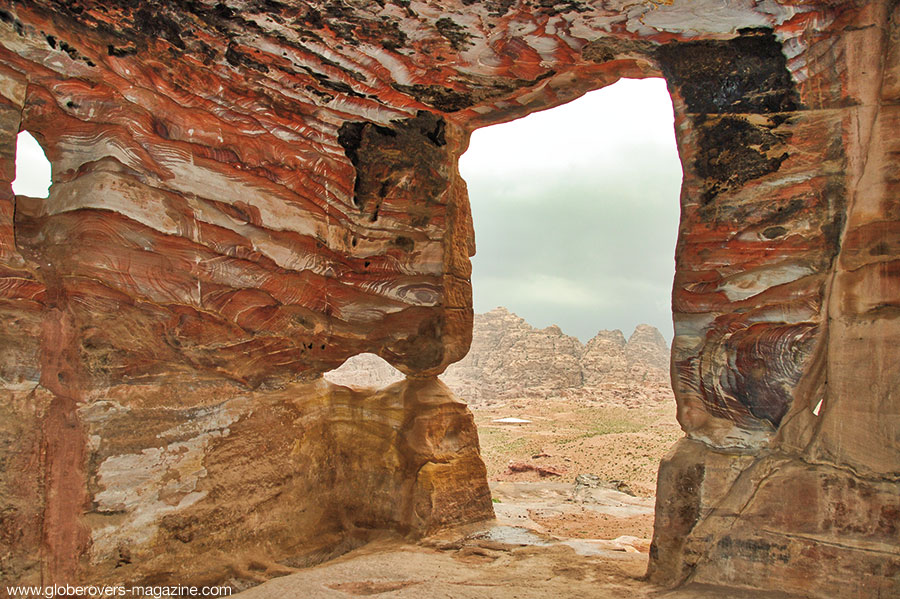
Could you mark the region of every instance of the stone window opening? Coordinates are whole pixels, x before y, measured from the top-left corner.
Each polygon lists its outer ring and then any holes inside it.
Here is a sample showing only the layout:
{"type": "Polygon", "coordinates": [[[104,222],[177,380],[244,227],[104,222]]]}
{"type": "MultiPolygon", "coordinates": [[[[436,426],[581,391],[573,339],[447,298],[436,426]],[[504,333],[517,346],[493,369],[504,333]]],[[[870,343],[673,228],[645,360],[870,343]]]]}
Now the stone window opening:
{"type": "Polygon", "coordinates": [[[18,195],[40,198],[49,198],[49,189],[52,183],[51,165],[41,145],[29,131],[23,130],[18,134],[16,148],[16,177],[12,184],[13,191],[18,195]]]}
{"type": "MultiPolygon", "coordinates": [[[[460,172],[467,185],[477,248],[472,260],[475,321],[472,348],[466,357],[449,367],[441,379],[473,408],[490,480],[552,481],[570,483],[576,479],[609,483],[645,497],[653,496],[659,460],[683,433],[675,420],[675,403],[669,380],[669,349],[672,333],[671,297],[682,172],[675,139],[672,101],[663,78],[623,79],[563,104],[510,122],[474,130],[467,152],[460,159],[460,172]],[[557,437],[532,434],[531,429],[543,427],[544,414],[524,412],[517,404],[540,411],[539,403],[568,405],[574,396],[585,402],[619,404],[611,410],[601,408],[583,419],[584,430],[568,431],[572,424],[557,414],[549,416],[557,437]],[[625,455],[604,455],[622,434],[636,436],[664,411],[668,436],[652,448],[640,447],[640,475],[632,474],[625,455]],[[601,446],[578,463],[560,461],[565,442],[573,435],[601,446]],[[635,350],[641,343],[644,323],[650,323],[662,343],[651,366],[635,350]],[[644,393],[642,403],[614,390],[614,379],[644,393]],[[521,455],[502,455],[508,445],[521,455]],[[611,420],[630,415],[627,423],[611,420]],[[554,446],[539,446],[543,437],[554,446]]],[[[500,496],[495,511],[509,502],[500,496]]]]}

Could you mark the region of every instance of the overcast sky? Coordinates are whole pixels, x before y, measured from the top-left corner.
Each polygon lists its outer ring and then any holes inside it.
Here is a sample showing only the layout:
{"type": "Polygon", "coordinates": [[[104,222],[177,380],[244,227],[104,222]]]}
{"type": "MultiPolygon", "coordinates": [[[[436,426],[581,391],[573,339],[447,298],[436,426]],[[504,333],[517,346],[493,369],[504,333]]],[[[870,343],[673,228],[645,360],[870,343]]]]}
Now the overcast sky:
{"type": "Polygon", "coordinates": [[[51,172],[51,167],[41,147],[31,134],[26,131],[18,133],[16,152],[16,177],[12,185],[15,194],[41,198],[47,197],[50,184],[51,172]]]}
{"type": "Polygon", "coordinates": [[[587,341],[601,329],[621,329],[627,338],[639,322],[654,325],[671,343],[672,329],[670,302],[679,211],[680,166],[675,145],[671,102],[663,79],[623,80],[562,106],[511,122],[474,131],[468,151],[461,157],[460,168],[468,186],[476,234],[477,255],[473,258],[474,311],[481,313],[502,305],[539,327],[557,324],[567,333],[587,341]]]}

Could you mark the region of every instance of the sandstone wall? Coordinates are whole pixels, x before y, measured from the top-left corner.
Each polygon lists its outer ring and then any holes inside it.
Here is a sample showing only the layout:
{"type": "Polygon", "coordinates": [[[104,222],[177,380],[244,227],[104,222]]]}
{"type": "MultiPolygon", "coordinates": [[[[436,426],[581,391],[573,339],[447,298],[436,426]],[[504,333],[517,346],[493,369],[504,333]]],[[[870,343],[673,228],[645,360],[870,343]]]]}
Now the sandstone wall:
{"type": "Polygon", "coordinates": [[[650,579],[675,584],[690,580],[845,597],[877,597],[900,593],[897,528],[900,464],[897,198],[898,8],[894,1],[719,0],[540,2],[192,2],[0,2],[0,509],[0,566],[4,578],[48,583],[93,578],[222,580],[226,546],[236,576],[248,580],[318,549],[303,540],[387,526],[416,531],[491,514],[471,418],[433,377],[466,354],[472,321],[468,258],[475,249],[465,189],[455,165],[472,129],[557,105],[622,77],[666,76],[673,96],[680,153],[685,172],[674,299],[673,382],[686,437],[662,467],[650,579]],[[319,382],[319,376],[359,352],[376,352],[412,378],[400,387],[354,394],[319,382]],[[53,163],[53,185],[47,201],[12,196],[15,133],[31,130],[53,163]]]}
{"type": "Polygon", "coordinates": [[[721,96],[691,99],[691,81],[676,73],[717,69],[725,80],[744,77],[745,64],[729,73],[718,58],[664,68],[687,107],[679,127],[682,158],[704,154],[705,140],[733,118],[762,124],[774,137],[724,128],[750,148],[686,163],[673,309],[676,328],[672,367],[680,420],[689,435],[661,465],[651,580],[725,583],[827,597],[886,597],[900,592],[897,476],[900,466],[896,389],[900,374],[897,363],[899,280],[892,272],[898,256],[895,242],[897,179],[895,130],[900,19],[896,3],[877,2],[843,6],[805,29],[807,51],[782,45],[797,94],[744,94],[726,111],[715,105],[721,96]],[[749,165],[760,178],[742,181],[749,165]],[[715,170],[725,160],[732,169],[715,170]],[[736,118],[731,111],[752,113],[736,118]]]}

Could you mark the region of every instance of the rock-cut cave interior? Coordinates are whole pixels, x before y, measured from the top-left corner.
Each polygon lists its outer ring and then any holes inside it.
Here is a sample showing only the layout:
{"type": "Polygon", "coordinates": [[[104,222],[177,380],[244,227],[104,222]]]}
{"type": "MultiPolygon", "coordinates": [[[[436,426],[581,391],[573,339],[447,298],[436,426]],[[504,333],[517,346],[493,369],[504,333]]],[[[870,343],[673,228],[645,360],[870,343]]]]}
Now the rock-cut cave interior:
{"type": "Polygon", "coordinates": [[[2,1],[0,12],[0,579],[21,584],[162,581],[216,583],[259,562],[302,565],[359,545],[380,529],[415,536],[492,517],[493,510],[472,414],[436,377],[468,352],[472,331],[471,257],[475,251],[468,196],[456,164],[473,130],[561,104],[623,78],[664,77],[672,97],[683,178],[674,288],[671,375],[683,437],[660,465],[647,582],[664,587],[705,584],[815,597],[870,598],[900,595],[900,168],[900,5],[894,0],[471,0],[429,1],[86,0],[2,1]],[[328,383],[321,374],[364,352],[377,354],[404,373],[405,381],[382,389],[357,390],[328,383]],[[13,194],[18,132],[34,134],[54,168],[49,198],[13,194]]]}

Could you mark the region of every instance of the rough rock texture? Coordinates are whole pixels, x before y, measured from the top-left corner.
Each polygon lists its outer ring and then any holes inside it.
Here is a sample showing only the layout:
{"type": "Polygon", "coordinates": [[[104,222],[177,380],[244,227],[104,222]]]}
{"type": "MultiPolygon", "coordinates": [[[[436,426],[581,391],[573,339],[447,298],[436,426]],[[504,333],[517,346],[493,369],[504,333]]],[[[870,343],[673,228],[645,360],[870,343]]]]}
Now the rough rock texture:
{"type": "MultiPolygon", "coordinates": [[[[639,368],[668,371],[669,367],[669,348],[659,330],[649,325],[641,324],[636,327],[625,346],[624,350],[627,364],[633,369],[639,368]]],[[[602,331],[598,336],[611,333],[608,331],[602,331]]]]}
{"type": "Polygon", "coordinates": [[[897,533],[900,462],[900,424],[897,398],[900,285],[896,237],[898,180],[897,127],[900,20],[897,3],[873,2],[860,6],[845,4],[819,14],[799,38],[781,46],[794,85],[780,85],[751,61],[705,52],[706,42],[680,44],[661,57],[669,82],[687,105],[677,125],[685,173],[673,306],[676,324],[673,378],[681,423],[689,435],[661,465],[654,546],[651,552],[650,578],[658,582],[696,581],[752,586],[825,597],[886,597],[900,593],[900,550],[897,533]],[[713,72],[724,93],[693,98],[687,91],[713,72]],[[723,151],[721,134],[743,140],[742,147],[723,151]]]}
{"type": "Polygon", "coordinates": [[[557,390],[580,387],[583,381],[580,358],[583,348],[579,339],[564,334],[558,326],[535,329],[523,319],[503,308],[499,308],[475,317],[478,336],[473,335],[472,348],[466,357],[446,372],[445,381],[453,388],[459,388],[464,398],[514,397],[531,391],[536,395],[546,396],[557,390]]]}
{"type": "MultiPolygon", "coordinates": [[[[520,317],[501,307],[474,317],[471,349],[463,360],[450,366],[440,378],[458,396],[471,405],[490,403],[499,400],[526,396],[548,398],[564,396],[619,403],[634,403],[671,398],[668,369],[669,349],[660,331],[648,325],[638,325],[627,343],[621,331],[601,331],[585,346],[576,338],[564,334],[558,326],[536,329],[520,317]]],[[[374,354],[360,354],[349,359],[340,367],[326,374],[326,378],[335,384],[355,386],[380,386],[401,380],[404,375],[374,354]]]]}
{"type": "Polygon", "coordinates": [[[455,163],[472,129],[553,106],[622,77],[666,76],[673,97],[684,182],[674,290],[673,380],[680,420],[688,436],[662,468],[650,578],[659,582],[712,582],[842,597],[883,597],[900,593],[896,498],[900,495],[900,368],[900,210],[897,205],[900,104],[900,7],[891,0],[675,0],[374,2],[256,0],[4,2],[0,2],[0,418],[0,565],[4,579],[53,583],[100,577],[159,580],[178,570],[181,583],[217,577],[205,538],[238,555],[258,550],[257,560],[289,562],[306,549],[277,542],[260,547],[253,530],[284,521],[306,523],[300,536],[383,526],[422,528],[489,515],[471,421],[459,406],[459,428],[418,450],[401,443],[395,462],[380,454],[400,430],[363,406],[381,396],[372,390],[357,397],[341,420],[378,438],[357,452],[358,435],[328,435],[329,412],[306,404],[344,393],[317,391],[317,377],[356,353],[375,352],[411,377],[402,419],[432,434],[447,422],[424,398],[447,393],[433,378],[467,352],[472,319],[468,256],[475,250],[466,194],[455,163]],[[54,184],[46,201],[12,196],[15,132],[31,130],[52,162],[54,184]],[[364,492],[387,503],[365,522],[303,516],[319,508],[333,475],[383,460],[389,465],[364,485],[348,484],[335,509],[339,514],[364,492]],[[275,448],[308,413],[282,414],[292,392],[323,432],[303,439],[337,450],[322,453],[324,473],[313,477],[275,448]],[[255,449],[245,479],[271,472],[271,480],[234,500],[245,507],[267,492],[272,500],[241,520],[229,515],[229,494],[245,440],[255,449]],[[395,519],[396,485],[435,508],[420,522],[395,519]],[[156,484],[130,491],[113,474],[130,462],[156,484]],[[146,531],[123,540],[121,556],[109,551],[108,528],[146,531]],[[145,562],[129,558],[177,543],[180,551],[145,562]],[[197,534],[180,538],[165,523],[188,523],[197,534]],[[136,415],[156,408],[162,425],[136,415]],[[249,394],[259,410],[237,407],[249,394]]]}
{"type": "Polygon", "coordinates": [[[275,392],[246,392],[222,386],[211,389],[198,385],[194,393],[163,394],[154,386],[115,387],[103,398],[78,410],[92,444],[87,459],[96,466],[88,483],[93,502],[86,515],[92,535],[88,555],[94,576],[129,578],[153,572],[166,572],[175,579],[189,578],[196,568],[190,557],[203,554],[206,576],[241,579],[256,562],[267,563],[271,554],[292,556],[281,563],[290,566],[312,562],[365,540],[364,529],[389,526],[403,531],[435,529],[446,522],[482,516],[491,500],[478,478],[484,475],[471,415],[439,382],[429,379],[400,382],[379,391],[353,391],[322,381],[289,385],[275,392]],[[233,547],[234,530],[242,532],[241,546],[233,547]],[[230,399],[208,404],[211,395],[230,399]]]}
{"type": "MultiPolygon", "coordinates": [[[[367,541],[367,530],[389,527],[404,532],[433,530],[445,524],[480,519],[492,510],[472,415],[438,380],[405,380],[380,390],[351,390],[323,381],[290,384],[276,391],[249,391],[229,383],[193,380],[163,390],[157,385],[118,385],[80,407],[75,414],[86,435],[87,495],[77,530],[56,521],[46,533],[46,544],[83,543],[83,567],[93,580],[157,580],[161,573],[174,580],[221,580],[241,586],[260,580],[259,563],[274,574],[281,572],[273,557],[286,567],[316,563],[367,541]]],[[[29,520],[40,522],[39,507],[22,502],[8,506],[4,514],[4,580],[13,581],[39,567],[38,556],[28,554],[29,520]]],[[[27,486],[9,489],[20,496],[35,492],[31,469],[9,470],[11,482],[27,486]]],[[[32,392],[19,402],[47,410],[48,394],[32,392]]],[[[34,431],[23,432],[29,445],[34,431]]]]}

